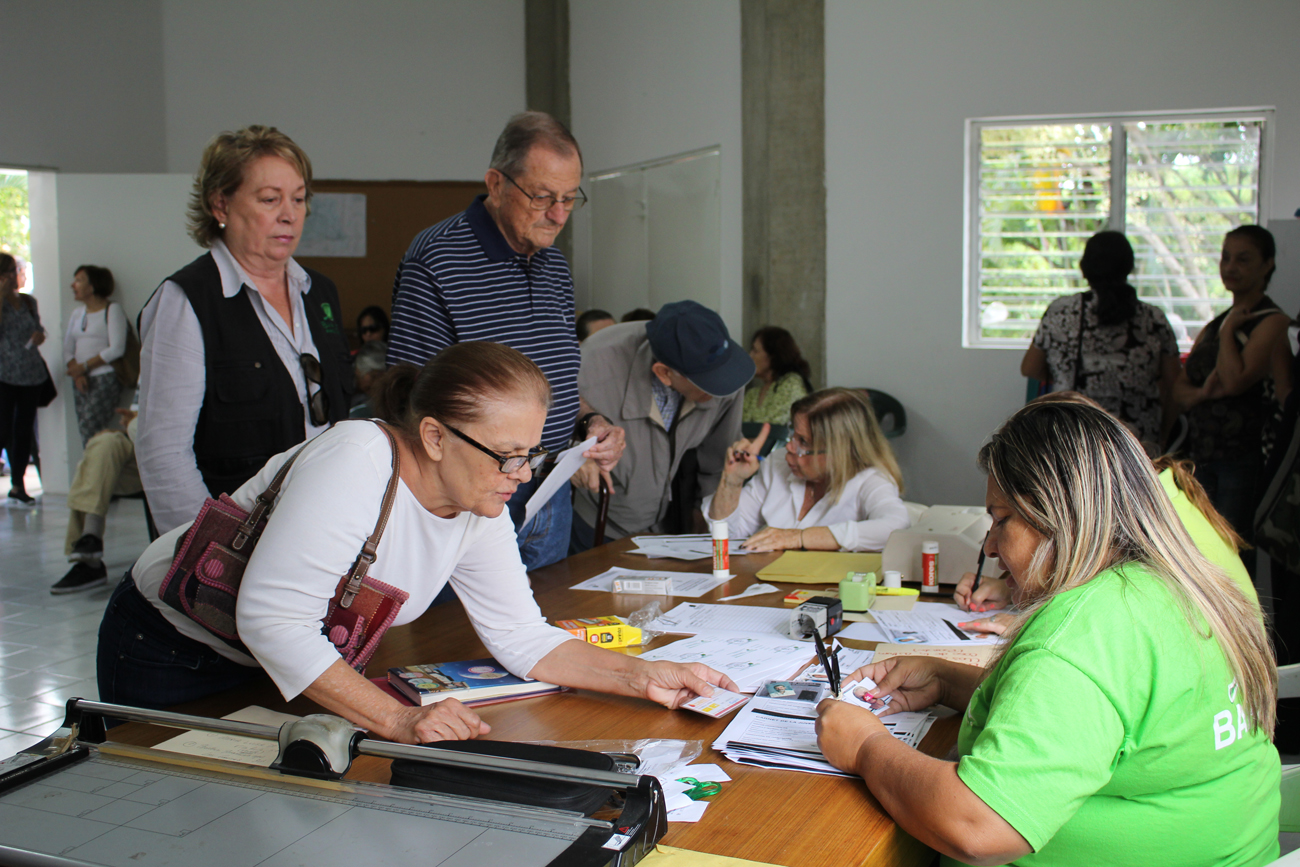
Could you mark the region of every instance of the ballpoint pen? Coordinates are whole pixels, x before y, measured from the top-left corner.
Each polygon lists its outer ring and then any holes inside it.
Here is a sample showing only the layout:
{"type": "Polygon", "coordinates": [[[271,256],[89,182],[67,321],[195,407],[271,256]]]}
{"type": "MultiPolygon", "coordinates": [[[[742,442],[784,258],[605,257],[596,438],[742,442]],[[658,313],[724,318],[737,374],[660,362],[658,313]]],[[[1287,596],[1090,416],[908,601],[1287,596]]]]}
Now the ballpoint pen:
{"type": "Polygon", "coordinates": [[[987,544],[988,537],[991,532],[991,527],[981,545],[976,567],[972,589],[972,600],[974,592],[980,587],[981,575],[986,557],[985,549],[987,544]]]}
{"type": "Polygon", "coordinates": [[[810,617],[801,617],[801,625],[804,629],[812,632],[819,661],[826,674],[833,695],[838,697],[840,689],[838,666],[833,666],[827,653],[825,645],[816,627],[810,617]]]}

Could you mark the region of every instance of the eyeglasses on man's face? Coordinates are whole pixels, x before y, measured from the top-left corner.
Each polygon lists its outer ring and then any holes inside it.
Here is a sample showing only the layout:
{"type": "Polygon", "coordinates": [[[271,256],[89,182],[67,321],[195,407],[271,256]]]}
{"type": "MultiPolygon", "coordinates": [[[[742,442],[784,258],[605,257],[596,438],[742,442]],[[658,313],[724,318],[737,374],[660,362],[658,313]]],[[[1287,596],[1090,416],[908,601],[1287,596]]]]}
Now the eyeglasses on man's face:
{"type": "Polygon", "coordinates": [[[580,209],[587,201],[587,197],[580,187],[577,196],[562,198],[552,195],[535,195],[530,193],[521,186],[510,176],[504,172],[499,172],[528,199],[530,208],[537,211],[546,211],[558,204],[566,211],[572,211],[580,209]]]}
{"type": "Polygon", "coordinates": [[[543,464],[550,451],[540,447],[531,451],[526,455],[503,455],[492,450],[443,421],[443,425],[460,439],[497,461],[501,472],[505,474],[516,472],[526,464],[534,471],[538,470],[543,464]]]}

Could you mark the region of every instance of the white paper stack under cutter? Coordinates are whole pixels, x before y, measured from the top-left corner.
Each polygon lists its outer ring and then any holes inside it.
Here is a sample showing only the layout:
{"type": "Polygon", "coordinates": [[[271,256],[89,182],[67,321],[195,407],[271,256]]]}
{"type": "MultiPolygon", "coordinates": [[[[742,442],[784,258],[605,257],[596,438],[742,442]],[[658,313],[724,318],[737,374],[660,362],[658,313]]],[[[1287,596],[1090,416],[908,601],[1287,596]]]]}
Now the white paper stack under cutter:
{"type": "Polygon", "coordinates": [[[666,831],[664,796],[656,778],[369,740],[343,719],[319,715],[276,727],[71,699],[62,727],[39,744],[0,763],[0,864],[22,867],[83,867],[87,865],[186,865],[190,867],[381,865],[456,867],[530,867],[534,865],[630,867],[651,851],[666,831]],[[404,759],[604,787],[622,793],[622,810],[613,819],[596,819],[577,812],[439,794],[390,785],[342,780],[354,757],[361,754],[404,759]],[[270,770],[105,742],[104,717],[279,740],[280,756],[270,770]]]}

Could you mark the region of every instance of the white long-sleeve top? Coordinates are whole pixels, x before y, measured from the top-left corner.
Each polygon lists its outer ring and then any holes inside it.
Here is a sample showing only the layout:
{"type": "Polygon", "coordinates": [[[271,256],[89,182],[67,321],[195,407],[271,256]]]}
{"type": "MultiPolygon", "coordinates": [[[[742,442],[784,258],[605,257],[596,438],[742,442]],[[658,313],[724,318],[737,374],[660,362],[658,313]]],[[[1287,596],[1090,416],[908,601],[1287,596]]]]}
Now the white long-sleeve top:
{"type": "Polygon", "coordinates": [[[63,347],[64,364],[74,360],[81,365],[97,354],[104,363],[87,372],[91,377],[115,373],[111,363],[125,355],[127,324],[125,312],[121,304],[110,302],[105,309],[92,313],[88,312],[84,305],[78,305],[71,314],[64,338],[63,347]]]}
{"type": "MultiPolygon", "coordinates": [[[[804,529],[826,525],[842,549],[853,551],[881,551],[893,530],[909,528],[911,522],[897,486],[888,474],[874,467],[862,471],[849,480],[837,501],[824,497],[800,520],[798,514],[804,503],[806,483],[794,477],[781,455],[765,459],[760,470],[742,489],[736,509],[729,515],[713,519],[727,521],[731,538],[746,538],[766,526],[783,529],[804,529]]],[[[709,515],[713,494],[704,499],[702,507],[705,515],[709,515]]]]}
{"type": "MultiPolygon", "coordinates": [[[[371,421],[343,421],[310,442],[290,470],[266,528],[248,562],[240,588],[236,615],[240,637],[256,659],[238,652],[159,599],[158,590],[170,566],[176,542],[190,526],[178,527],[152,543],[132,569],[137,587],[179,631],[239,663],[263,667],[288,701],[299,694],[341,656],[321,631],[321,624],[341,576],[350,568],[367,537],[373,532],[391,471],[391,449],[386,435],[371,421]]],[[[541,658],[563,642],[577,638],[546,623],[533,597],[507,510],[490,519],[463,512],[454,518],[440,518],[425,510],[402,482],[369,575],[411,594],[392,625],[406,624],[423,614],[449,580],[455,588],[476,631],[493,656],[515,674],[527,675],[541,658]]],[[[274,457],[259,473],[231,496],[242,508],[250,509],[292,451],[274,457]]]]}
{"type": "MultiPolygon", "coordinates": [[[[162,533],[193,520],[210,494],[201,476],[193,447],[195,430],[204,399],[206,384],[204,341],[198,318],[180,286],[167,280],[150,299],[141,313],[141,368],[138,396],[140,408],[139,439],[135,450],[141,478],[156,526],[162,533]]],[[[292,310],[292,329],[272,306],[264,302],[252,278],[242,268],[219,239],[210,250],[219,272],[224,297],[233,297],[245,286],[261,324],[293,381],[303,407],[305,438],[310,439],[328,427],[312,425],[307,400],[307,384],[299,358],[305,352],[320,358],[307,321],[302,298],[310,289],[310,279],[303,268],[291,259],[288,264],[289,299],[292,310]]]]}

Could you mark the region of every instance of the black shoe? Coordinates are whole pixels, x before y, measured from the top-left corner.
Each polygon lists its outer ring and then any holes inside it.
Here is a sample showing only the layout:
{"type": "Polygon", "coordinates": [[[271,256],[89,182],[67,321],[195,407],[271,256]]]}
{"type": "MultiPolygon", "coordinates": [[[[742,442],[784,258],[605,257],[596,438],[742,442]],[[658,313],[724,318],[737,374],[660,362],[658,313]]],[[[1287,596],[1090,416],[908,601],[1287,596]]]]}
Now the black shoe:
{"type": "Polygon", "coordinates": [[[103,553],[103,543],[100,537],[87,533],[82,536],[74,545],[68,559],[72,562],[82,562],[95,563],[101,560],[103,553]]]}
{"type": "Polygon", "coordinates": [[[102,563],[92,566],[85,563],[76,563],[64,577],[51,588],[51,593],[56,596],[81,592],[107,584],[107,567],[102,563]]]}
{"type": "Polygon", "coordinates": [[[18,505],[27,507],[34,506],[36,502],[35,498],[26,493],[25,491],[16,489],[11,489],[8,496],[10,501],[18,505]]]}

